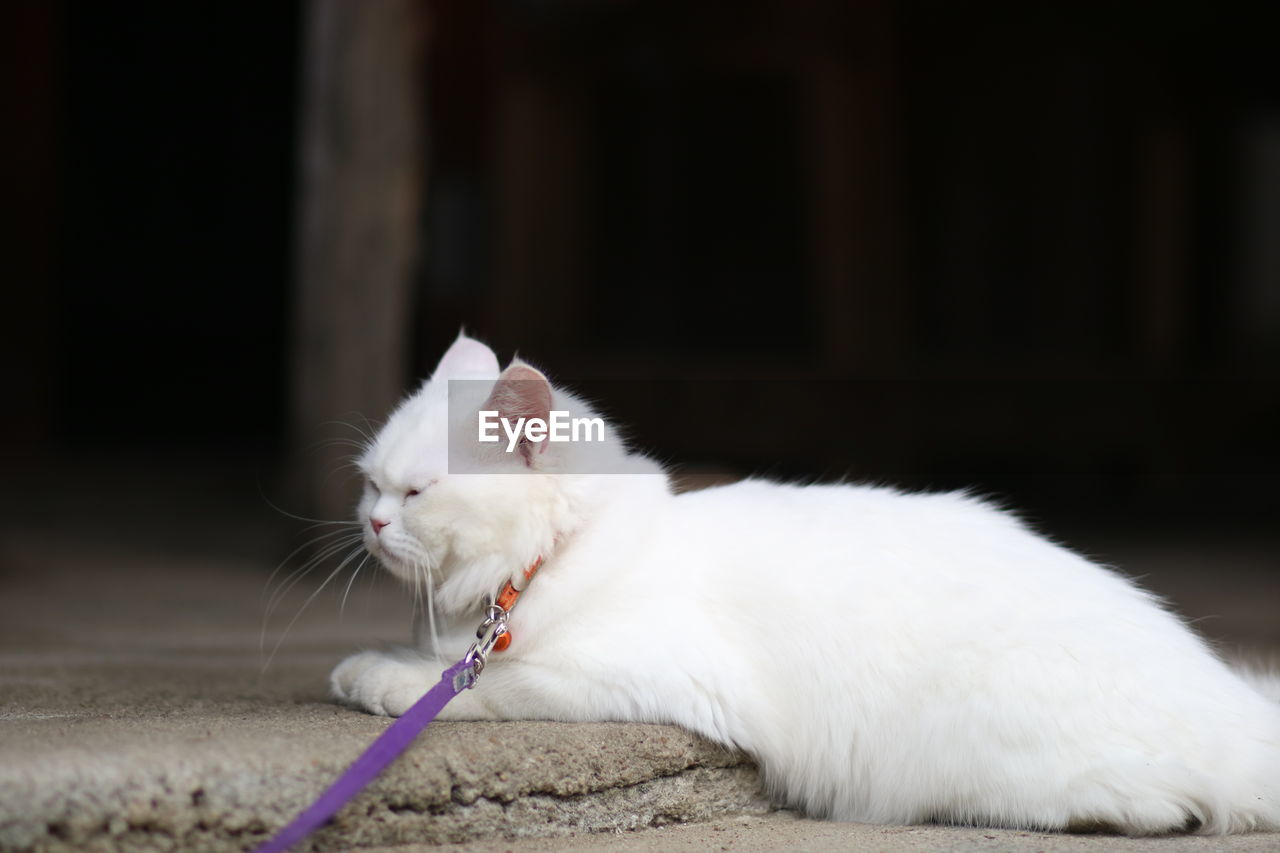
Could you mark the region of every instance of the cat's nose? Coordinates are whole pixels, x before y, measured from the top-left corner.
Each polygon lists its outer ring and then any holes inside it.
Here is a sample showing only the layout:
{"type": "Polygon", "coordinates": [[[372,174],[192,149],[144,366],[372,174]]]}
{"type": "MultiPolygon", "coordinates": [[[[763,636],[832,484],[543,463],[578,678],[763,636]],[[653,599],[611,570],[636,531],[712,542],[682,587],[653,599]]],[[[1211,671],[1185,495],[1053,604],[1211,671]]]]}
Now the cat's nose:
{"type": "Polygon", "coordinates": [[[375,534],[379,534],[381,530],[389,524],[389,522],[374,518],[370,518],[370,524],[375,534]]]}

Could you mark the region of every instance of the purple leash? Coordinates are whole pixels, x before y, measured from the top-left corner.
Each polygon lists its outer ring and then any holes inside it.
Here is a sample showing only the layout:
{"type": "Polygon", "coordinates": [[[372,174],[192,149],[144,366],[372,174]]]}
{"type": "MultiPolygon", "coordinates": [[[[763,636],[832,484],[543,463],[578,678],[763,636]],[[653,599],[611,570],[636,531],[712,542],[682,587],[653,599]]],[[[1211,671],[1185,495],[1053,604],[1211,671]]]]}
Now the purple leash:
{"type": "Polygon", "coordinates": [[[381,734],[321,796],[274,837],[257,848],[253,853],[282,853],[328,821],[340,808],[359,793],[414,741],[418,734],[430,724],[447,704],[463,690],[473,686],[483,664],[483,656],[474,657],[475,647],[464,658],[442,673],[441,680],[410,707],[406,712],[381,734]]]}

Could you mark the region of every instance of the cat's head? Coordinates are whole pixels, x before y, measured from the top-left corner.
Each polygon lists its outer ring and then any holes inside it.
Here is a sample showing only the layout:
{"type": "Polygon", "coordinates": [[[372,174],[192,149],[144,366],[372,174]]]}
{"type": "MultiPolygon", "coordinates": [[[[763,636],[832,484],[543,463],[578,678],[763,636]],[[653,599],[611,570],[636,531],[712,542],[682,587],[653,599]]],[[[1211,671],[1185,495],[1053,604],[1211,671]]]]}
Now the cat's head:
{"type": "Polygon", "coordinates": [[[549,556],[557,540],[579,525],[590,506],[593,467],[626,465],[632,458],[612,431],[588,448],[572,442],[533,441],[521,430],[514,441],[507,428],[536,418],[547,421],[553,411],[569,411],[580,418],[594,415],[584,403],[552,386],[542,372],[518,360],[502,370],[492,349],[461,334],[423,385],[400,404],[357,461],[366,483],[357,511],[367,548],[392,574],[412,583],[434,585],[436,604],[446,611],[464,609],[541,556],[549,556]],[[493,440],[480,440],[482,411],[493,426],[487,432],[493,440]]]}

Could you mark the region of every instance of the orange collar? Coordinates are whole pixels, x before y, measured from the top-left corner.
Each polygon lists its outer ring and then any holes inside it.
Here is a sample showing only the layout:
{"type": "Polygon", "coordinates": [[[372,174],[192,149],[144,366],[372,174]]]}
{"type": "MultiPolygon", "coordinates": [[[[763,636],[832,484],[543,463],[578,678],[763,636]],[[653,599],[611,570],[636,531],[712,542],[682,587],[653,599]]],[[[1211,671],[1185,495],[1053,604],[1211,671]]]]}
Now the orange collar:
{"type": "MultiPolygon", "coordinates": [[[[523,572],[523,581],[518,588],[513,580],[508,580],[499,593],[494,602],[499,607],[504,611],[509,614],[516,604],[524,589],[543,563],[545,559],[539,555],[523,572]]],[[[511,631],[505,631],[496,639],[493,647],[494,651],[501,652],[508,648],[511,642],[511,631]]]]}

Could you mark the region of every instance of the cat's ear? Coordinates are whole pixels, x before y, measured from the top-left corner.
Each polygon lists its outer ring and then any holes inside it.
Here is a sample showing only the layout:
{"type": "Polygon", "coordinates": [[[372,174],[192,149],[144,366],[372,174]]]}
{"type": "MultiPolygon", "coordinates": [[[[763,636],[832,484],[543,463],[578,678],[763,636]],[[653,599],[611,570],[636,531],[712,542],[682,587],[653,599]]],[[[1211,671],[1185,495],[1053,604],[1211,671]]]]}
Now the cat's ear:
{"type": "Polygon", "coordinates": [[[488,379],[498,375],[500,369],[497,357],[488,346],[460,332],[458,337],[441,359],[433,375],[445,379],[488,379]]]}
{"type": "MultiPolygon", "coordinates": [[[[544,374],[527,364],[518,361],[512,363],[497,379],[484,409],[499,412],[498,417],[516,425],[523,418],[526,423],[535,418],[545,423],[549,422],[552,403],[552,390],[548,380],[544,374]]],[[[535,467],[536,456],[546,450],[548,441],[534,442],[522,436],[517,447],[528,467],[535,467]]]]}

